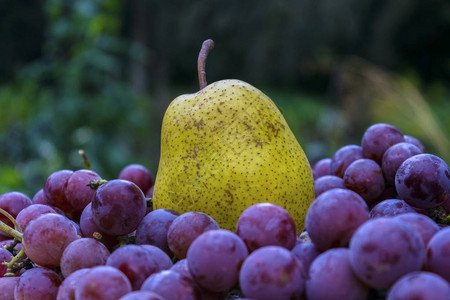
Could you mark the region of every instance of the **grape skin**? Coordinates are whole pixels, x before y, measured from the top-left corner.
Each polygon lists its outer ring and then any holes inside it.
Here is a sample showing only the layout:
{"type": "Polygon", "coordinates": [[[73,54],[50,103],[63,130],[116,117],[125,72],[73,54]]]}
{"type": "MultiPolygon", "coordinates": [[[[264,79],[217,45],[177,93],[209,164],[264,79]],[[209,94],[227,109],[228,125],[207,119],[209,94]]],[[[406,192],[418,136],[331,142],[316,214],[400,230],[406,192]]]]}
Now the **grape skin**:
{"type": "MultiPolygon", "coordinates": [[[[0,195],[0,207],[8,213],[15,219],[20,212],[20,211],[25,208],[32,204],[31,199],[26,195],[20,192],[12,191],[14,192],[8,192],[0,195]]],[[[0,220],[9,226],[14,227],[11,221],[7,217],[0,213],[0,220]]],[[[7,233],[0,231],[0,235],[8,237],[10,236],[7,233]]]]}
{"type": "Polygon", "coordinates": [[[322,176],[326,175],[330,175],[331,173],[330,165],[332,160],[331,158],[323,158],[316,162],[312,167],[312,171],[314,179],[316,179],[322,176]]]}
{"type": "Polygon", "coordinates": [[[433,208],[438,206],[444,202],[450,193],[450,170],[446,163],[440,158],[431,154],[418,154],[405,160],[398,169],[395,178],[395,186],[399,196],[402,199],[412,206],[425,209],[433,208]]]}
{"type": "Polygon", "coordinates": [[[61,257],[64,250],[71,242],[78,238],[76,230],[69,219],[59,214],[48,213],[40,216],[30,222],[23,232],[23,240],[22,240],[26,255],[35,263],[41,266],[51,268],[59,266],[61,257]]]}
{"type": "Polygon", "coordinates": [[[389,291],[386,300],[401,300],[410,299],[433,300],[448,300],[450,293],[450,285],[446,280],[436,274],[424,271],[412,272],[402,277],[397,281],[394,284],[389,291]]]}
{"type": "Polygon", "coordinates": [[[334,175],[325,175],[321,177],[320,177],[314,181],[315,192],[315,196],[316,198],[325,191],[335,188],[346,188],[344,181],[342,178],[334,175]]]}
{"type": "Polygon", "coordinates": [[[422,214],[411,212],[412,213],[407,213],[396,216],[396,219],[400,220],[407,223],[417,231],[421,236],[424,243],[425,247],[428,245],[429,241],[440,229],[439,225],[438,225],[430,218],[422,214]]]}
{"type": "Polygon", "coordinates": [[[119,298],[119,300],[166,300],[159,295],[153,292],[147,291],[133,291],[119,298]]]}
{"type": "Polygon", "coordinates": [[[15,288],[14,293],[14,299],[30,299],[51,300],[56,298],[58,291],[58,289],[62,281],[56,272],[52,270],[44,268],[37,267],[25,271],[20,277],[15,288]]]}
{"type": "Polygon", "coordinates": [[[362,224],[369,219],[369,215],[368,206],[360,196],[351,190],[336,188],[327,191],[323,193],[313,201],[306,215],[305,226],[310,238],[317,249],[321,252],[333,247],[342,247],[347,245],[354,231],[362,224]]]}
{"type": "Polygon", "coordinates": [[[75,240],[68,244],[63,253],[61,258],[60,265],[61,271],[64,277],[68,276],[75,271],[79,269],[94,267],[94,266],[106,264],[107,258],[109,257],[110,253],[104,244],[99,241],[92,238],[80,238],[75,240]]]}
{"type": "Polygon", "coordinates": [[[16,221],[21,231],[23,232],[29,222],[41,215],[47,213],[56,213],[56,212],[51,206],[43,204],[31,204],[20,211],[16,218],[16,221]]]}
{"type": "Polygon", "coordinates": [[[360,195],[368,204],[372,204],[383,193],[385,186],[385,182],[381,168],[374,160],[364,158],[356,160],[349,165],[345,172],[343,177],[346,188],[354,191],[360,195]]]}
{"type": "Polygon", "coordinates": [[[73,172],[68,178],[64,187],[64,195],[67,201],[74,211],[79,215],[89,203],[90,203],[95,192],[95,190],[89,187],[88,184],[91,180],[98,180],[102,179],[98,174],[90,170],[82,169],[73,172]]]}
{"type": "Polygon", "coordinates": [[[120,172],[117,179],[122,179],[130,181],[134,183],[141,189],[144,194],[147,194],[149,190],[154,184],[154,179],[152,174],[147,168],[142,165],[138,164],[131,164],[124,167],[120,172]]]}
{"type": "Polygon", "coordinates": [[[78,286],[79,282],[84,276],[85,275],[90,271],[90,268],[82,268],[84,269],[79,269],[71,273],[63,280],[61,285],[59,287],[57,295],[56,300],[75,300],[75,291],[78,286]]]}
{"type": "Polygon", "coordinates": [[[205,232],[195,239],[189,248],[187,255],[188,265],[193,278],[199,286],[210,291],[217,292],[223,292],[227,291],[237,284],[239,277],[239,270],[242,263],[249,253],[243,240],[238,235],[227,230],[218,229],[216,230],[210,230],[205,232]]]}
{"type": "Polygon", "coordinates": [[[52,206],[58,207],[66,213],[70,214],[73,210],[65,195],[64,188],[68,178],[72,175],[73,171],[71,170],[59,170],[52,173],[47,179],[43,188],[45,198],[48,204],[52,206]]]}
{"type": "Polygon", "coordinates": [[[127,277],[120,271],[116,268],[109,266],[97,266],[89,269],[80,279],[78,285],[75,290],[75,299],[92,300],[109,300],[118,299],[122,296],[132,291],[131,285],[127,277]]]}
{"type": "Polygon", "coordinates": [[[15,286],[16,286],[18,282],[20,277],[1,277],[0,275],[0,299],[5,300],[14,300],[14,294],[15,286]]]}
{"type": "Polygon", "coordinates": [[[432,236],[428,243],[426,250],[426,254],[425,269],[429,271],[437,274],[441,276],[445,279],[450,282],[450,227],[446,227],[438,232],[432,236]]]}
{"type": "Polygon", "coordinates": [[[211,230],[219,229],[219,226],[213,218],[206,214],[199,212],[188,212],[183,214],[182,214],[175,219],[169,227],[167,234],[167,240],[169,248],[178,259],[186,258],[187,252],[192,242],[201,234],[206,231],[211,230]]]}
{"type": "Polygon", "coordinates": [[[371,219],[360,226],[354,233],[350,241],[350,261],[355,274],[364,282],[373,288],[382,289],[388,288],[400,277],[410,272],[416,271],[420,270],[424,262],[425,254],[425,250],[423,240],[419,233],[405,223],[392,217],[378,217],[380,218],[371,219]]]}
{"type": "Polygon", "coordinates": [[[135,230],[145,215],[146,211],[146,201],[143,193],[136,184],[129,181],[119,179],[115,179],[107,182],[99,186],[93,197],[91,207],[93,220],[102,231],[108,235],[115,236],[127,235],[135,230]]]}
{"type": "Polygon", "coordinates": [[[141,291],[148,291],[153,292],[161,296],[165,299],[170,300],[180,299],[189,300],[194,300],[201,299],[200,292],[194,282],[183,276],[179,273],[175,271],[171,270],[164,270],[153,274],[146,279],[142,285],[141,291]]]}
{"type": "Polygon", "coordinates": [[[152,274],[171,267],[172,263],[169,257],[160,249],[154,246],[147,245],[147,247],[129,244],[121,247],[112,252],[110,256],[107,258],[106,265],[114,267],[123,272],[128,278],[132,286],[132,290],[139,290],[143,282],[152,274]]]}
{"type": "Polygon", "coordinates": [[[345,171],[352,162],[363,157],[362,151],[362,147],[358,145],[345,145],[336,151],[333,156],[330,165],[330,174],[343,178],[345,171]]]}
{"type": "Polygon", "coordinates": [[[376,123],[367,128],[363,135],[361,142],[363,156],[368,159],[372,159],[381,165],[383,155],[388,148],[396,144],[404,141],[404,137],[402,133],[399,129],[392,125],[383,123],[376,123]]]}
{"type": "Polygon", "coordinates": [[[236,229],[236,234],[246,243],[249,253],[263,246],[274,245],[282,246],[290,250],[295,246],[297,238],[296,228],[294,221],[288,212],[280,206],[269,203],[258,203],[250,206],[242,212],[237,222],[236,229]]]}
{"type": "Polygon", "coordinates": [[[388,216],[395,216],[400,214],[409,213],[415,213],[415,209],[404,201],[400,199],[387,199],[378,203],[371,209],[369,214],[370,218],[374,218],[388,216]]]}
{"type": "Polygon", "coordinates": [[[7,265],[2,264],[5,262],[10,262],[13,256],[9,251],[4,248],[1,248],[0,246],[0,279],[6,273],[7,269],[7,265]]]}
{"type": "Polygon", "coordinates": [[[408,158],[418,154],[422,153],[422,151],[414,145],[410,143],[402,142],[394,145],[387,149],[383,156],[381,165],[384,177],[387,183],[391,185],[395,185],[395,175],[397,170],[404,161],[408,158]]]}
{"type": "Polygon", "coordinates": [[[291,251],[299,260],[303,266],[307,273],[309,269],[311,264],[320,253],[312,242],[302,242],[298,244],[297,244],[291,251]]]}
{"type": "Polygon", "coordinates": [[[169,247],[167,240],[167,236],[168,230],[173,221],[180,215],[178,212],[168,209],[156,209],[146,215],[140,223],[136,230],[136,244],[147,244],[157,246],[165,252],[172,258],[173,254],[169,247]]]}
{"type": "Polygon", "coordinates": [[[275,299],[280,300],[298,299],[303,295],[305,288],[305,279],[306,273],[304,268],[300,262],[292,252],[280,246],[266,246],[258,249],[253,252],[247,257],[242,265],[239,277],[239,284],[244,295],[248,298],[254,298],[260,300],[271,300],[275,299]]]}
{"type": "Polygon", "coordinates": [[[334,248],[321,253],[311,264],[306,282],[306,294],[308,300],[322,299],[347,300],[355,300],[366,299],[369,291],[368,287],[359,280],[355,275],[350,264],[350,250],[346,248],[334,248]]]}

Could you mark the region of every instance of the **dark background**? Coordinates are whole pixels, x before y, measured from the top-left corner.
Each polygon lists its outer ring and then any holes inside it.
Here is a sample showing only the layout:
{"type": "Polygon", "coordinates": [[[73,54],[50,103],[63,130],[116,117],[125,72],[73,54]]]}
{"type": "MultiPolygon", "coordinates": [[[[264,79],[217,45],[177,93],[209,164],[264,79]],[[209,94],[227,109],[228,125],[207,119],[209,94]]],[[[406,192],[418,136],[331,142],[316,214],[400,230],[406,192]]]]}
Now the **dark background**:
{"type": "Polygon", "coordinates": [[[330,156],[340,147],[350,143],[359,144],[364,130],[374,122],[386,122],[397,126],[403,133],[416,136],[424,143],[429,151],[449,161],[450,107],[450,2],[442,0],[422,1],[349,0],[207,1],[31,0],[14,1],[0,0],[0,193],[12,190],[20,190],[32,196],[43,184],[48,175],[59,169],[78,169],[84,167],[77,149],[85,149],[94,169],[106,179],[114,178],[127,163],[142,163],[156,175],[159,157],[159,137],[162,117],[168,104],[178,95],[198,91],[196,60],[202,41],[210,37],[216,44],[207,61],[207,78],[209,82],[227,78],[237,78],[248,82],[265,92],[280,108],[311,162],[330,156]]]}

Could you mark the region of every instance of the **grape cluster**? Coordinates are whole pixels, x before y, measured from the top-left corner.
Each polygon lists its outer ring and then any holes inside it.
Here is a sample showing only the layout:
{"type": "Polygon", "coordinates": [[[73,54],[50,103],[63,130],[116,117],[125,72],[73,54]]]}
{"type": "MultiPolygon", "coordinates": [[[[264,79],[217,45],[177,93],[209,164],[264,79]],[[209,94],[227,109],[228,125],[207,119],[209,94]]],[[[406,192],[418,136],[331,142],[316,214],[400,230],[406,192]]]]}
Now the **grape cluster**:
{"type": "Polygon", "coordinates": [[[360,145],[346,145],[336,151],[333,157],[321,159],[312,166],[315,183],[316,198],[307,211],[304,232],[298,232],[293,219],[284,208],[270,203],[260,203],[249,206],[241,215],[234,231],[221,229],[214,219],[201,211],[179,212],[162,208],[152,210],[151,199],[154,182],[153,175],[142,165],[134,164],[126,166],[115,179],[105,180],[91,169],[59,170],[51,174],[41,189],[31,199],[21,192],[9,192],[0,196],[0,299],[83,299],[161,300],[194,299],[198,300],[229,299],[340,299],[353,300],[450,299],[450,182],[450,169],[440,157],[427,153],[418,139],[405,135],[390,124],[374,124],[365,131],[360,145]]]}

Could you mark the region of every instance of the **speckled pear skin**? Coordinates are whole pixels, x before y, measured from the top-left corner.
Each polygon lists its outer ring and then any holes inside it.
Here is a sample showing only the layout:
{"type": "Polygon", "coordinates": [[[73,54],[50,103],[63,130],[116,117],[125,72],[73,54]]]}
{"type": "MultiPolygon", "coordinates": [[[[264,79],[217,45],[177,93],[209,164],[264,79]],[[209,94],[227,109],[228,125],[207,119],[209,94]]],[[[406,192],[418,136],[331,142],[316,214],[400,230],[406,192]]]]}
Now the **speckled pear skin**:
{"type": "Polygon", "coordinates": [[[179,212],[198,211],[206,213],[215,219],[221,228],[235,231],[237,221],[241,213],[250,205],[261,202],[270,202],[284,207],[294,219],[298,234],[304,229],[305,214],[314,198],[314,188],[312,171],[305,154],[276,105],[262,92],[249,84],[239,80],[229,79],[215,82],[194,94],[181,95],[172,101],[164,115],[161,136],[161,155],[154,188],[153,200],[154,208],[169,208],[179,212]]]}

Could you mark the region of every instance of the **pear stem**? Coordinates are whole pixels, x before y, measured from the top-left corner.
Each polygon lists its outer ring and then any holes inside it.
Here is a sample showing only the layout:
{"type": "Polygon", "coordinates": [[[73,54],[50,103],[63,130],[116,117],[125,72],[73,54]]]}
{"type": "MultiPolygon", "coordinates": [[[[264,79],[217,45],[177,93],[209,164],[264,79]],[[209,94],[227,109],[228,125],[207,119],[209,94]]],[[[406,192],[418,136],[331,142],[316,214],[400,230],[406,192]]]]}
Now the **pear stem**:
{"type": "Polygon", "coordinates": [[[206,76],[206,72],[205,70],[207,57],[209,53],[214,47],[214,41],[210,39],[203,41],[203,43],[201,49],[199,53],[197,65],[198,69],[198,76],[199,80],[200,90],[206,87],[207,85],[206,76]]]}

